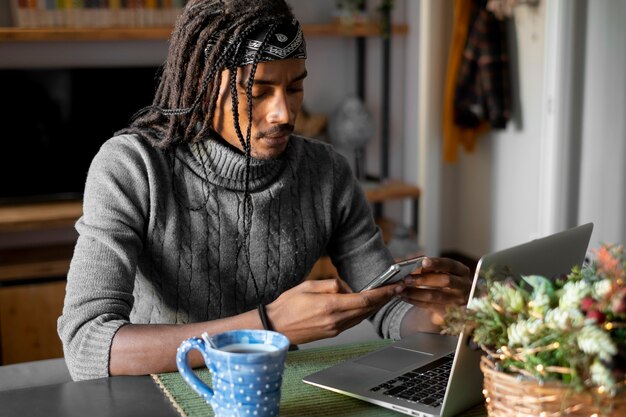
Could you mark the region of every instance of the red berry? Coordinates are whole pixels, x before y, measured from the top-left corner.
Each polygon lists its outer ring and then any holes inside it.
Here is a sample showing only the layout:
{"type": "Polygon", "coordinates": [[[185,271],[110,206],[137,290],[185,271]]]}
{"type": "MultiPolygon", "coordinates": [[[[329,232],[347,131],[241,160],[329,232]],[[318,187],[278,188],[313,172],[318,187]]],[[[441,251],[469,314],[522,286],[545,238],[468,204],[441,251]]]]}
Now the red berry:
{"type": "Polygon", "coordinates": [[[586,312],[592,309],[596,302],[592,297],[588,296],[586,297],[585,297],[581,300],[580,307],[583,312],[586,312]]]}
{"type": "Polygon", "coordinates": [[[597,310],[593,309],[594,310],[589,310],[586,315],[587,318],[592,319],[598,324],[602,324],[605,320],[606,318],[605,314],[597,310]]]}

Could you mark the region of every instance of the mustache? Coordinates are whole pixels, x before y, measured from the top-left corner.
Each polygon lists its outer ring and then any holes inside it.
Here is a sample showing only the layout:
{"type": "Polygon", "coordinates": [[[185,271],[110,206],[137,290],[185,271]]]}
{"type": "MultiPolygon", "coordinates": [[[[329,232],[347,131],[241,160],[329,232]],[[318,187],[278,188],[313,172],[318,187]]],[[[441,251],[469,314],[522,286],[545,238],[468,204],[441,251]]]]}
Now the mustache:
{"type": "Polygon", "coordinates": [[[290,135],[294,130],[294,125],[286,123],[287,124],[282,124],[273,126],[267,130],[263,131],[259,131],[255,136],[255,139],[259,139],[265,137],[276,137],[290,135]]]}

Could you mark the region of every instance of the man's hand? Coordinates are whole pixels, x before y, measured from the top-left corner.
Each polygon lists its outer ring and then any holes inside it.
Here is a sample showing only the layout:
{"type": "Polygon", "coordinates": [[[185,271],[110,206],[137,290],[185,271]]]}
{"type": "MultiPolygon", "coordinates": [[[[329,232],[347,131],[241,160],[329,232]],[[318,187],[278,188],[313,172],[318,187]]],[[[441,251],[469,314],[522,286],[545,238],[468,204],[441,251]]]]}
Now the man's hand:
{"type": "MultiPolygon", "coordinates": [[[[399,295],[403,300],[417,307],[410,316],[410,320],[416,320],[418,315],[423,320],[424,312],[428,312],[430,330],[435,330],[436,326],[441,326],[446,311],[446,307],[454,304],[463,305],[467,303],[472,281],[470,277],[470,270],[466,265],[448,258],[438,258],[434,257],[424,259],[421,267],[416,269],[410,276],[404,279],[407,288],[399,295]]],[[[419,330],[425,328],[425,323],[409,323],[406,316],[402,324],[403,330],[408,331],[412,328],[419,330]]]]}
{"type": "Polygon", "coordinates": [[[361,293],[354,293],[344,281],[338,278],[331,279],[306,281],[280,295],[277,299],[266,307],[270,322],[276,330],[286,335],[293,344],[298,344],[335,336],[345,330],[357,324],[374,313],[393,298],[404,290],[405,286],[403,282],[386,286],[361,293]]]}

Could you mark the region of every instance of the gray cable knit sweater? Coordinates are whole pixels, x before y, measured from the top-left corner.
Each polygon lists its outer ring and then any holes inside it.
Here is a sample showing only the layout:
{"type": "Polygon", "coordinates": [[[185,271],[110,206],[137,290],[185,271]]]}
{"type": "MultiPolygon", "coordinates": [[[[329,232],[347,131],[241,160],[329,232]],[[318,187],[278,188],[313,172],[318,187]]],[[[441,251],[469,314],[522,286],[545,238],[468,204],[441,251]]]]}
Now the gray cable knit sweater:
{"type": "MultiPolygon", "coordinates": [[[[108,376],[110,348],[115,332],[126,323],[184,323],[204,321],[230,316],[256,308],[259,302],[269,303],[286,290],[302,282],[318,258],[327,251],[340,275],[357,290],[392,263],[392,259],[373,220],[370,207],[346,161],[328,145],[293,135],[286,152],[279,160],[252,161],[250,180],[253,214],[250,233],[249,267],[246,253],[237,250],[242,229],[245,159],[241,154],[214,140],[179,147],[174,151],[161,151],[131,134],[112,138],[103,145],[91,164],[85,188],[83,214],[76,226],[79,236],[69,272],[63,313],[57,324],[71,376],[77,380],[108,376]]],[[[370,319],[383,337],[399,338],[399,324],[409,305],[393,300],[370,319]]]]}

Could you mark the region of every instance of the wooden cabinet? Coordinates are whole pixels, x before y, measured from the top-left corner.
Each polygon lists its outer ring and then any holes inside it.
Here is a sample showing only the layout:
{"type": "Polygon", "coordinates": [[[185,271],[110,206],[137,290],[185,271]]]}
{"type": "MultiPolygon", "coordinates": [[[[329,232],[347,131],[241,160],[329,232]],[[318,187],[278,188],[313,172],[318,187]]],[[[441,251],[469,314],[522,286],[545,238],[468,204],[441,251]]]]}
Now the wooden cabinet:
{"type": "MultiPolygon", "coordinates": [[[[73,250],[73,244],[43,245],[36,244],[32,246],[0,249],[0,365],[60,357],[64,356],[56,330],[56,322],[62,311],[65,288],[65,280],[73,250]]],[[[50,202],[49,203],[0,205],[0,233],[11,233],[71,226],[80,215],[82,210],[80,201],[50,202]]]]}
{"type": "Polygon", "coordinates": [[[0,346],[3,365],[28,361],[54,358],[63,356],[61,343],[56,330],[56,322],[62,311],[65,288],[65,281],[61,280],[49,282],[42,280],[42,282],[33,282],[23,285],[0,286],[0,346]]]}

